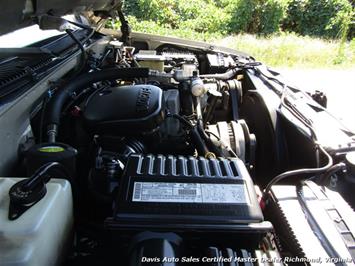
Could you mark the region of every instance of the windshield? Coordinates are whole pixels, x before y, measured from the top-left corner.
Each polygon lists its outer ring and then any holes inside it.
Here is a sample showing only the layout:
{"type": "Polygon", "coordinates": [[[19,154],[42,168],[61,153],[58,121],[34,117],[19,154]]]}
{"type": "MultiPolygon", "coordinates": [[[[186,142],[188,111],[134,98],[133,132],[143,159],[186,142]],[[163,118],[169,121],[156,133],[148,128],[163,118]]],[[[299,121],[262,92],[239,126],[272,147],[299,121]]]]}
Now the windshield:
{"type": "Polygon", "coordinates": [[[55,30],[41,30],[38,25],[34,25],[32,26],[26,27],[7,34],[0,36],[0,48],[17,48],[24,47],[51,37],[63,34],[62,32],[55,30]]]}
{"type": "MultiPolygon", "coordinates": [[[[40,29],[38,25],[32,25],[0,36],[0,48],[18,48],[25,47],[30,45],[47,39],[51,37],[60,35],[65,33],[57,30],[44,30],[40,29]]],[[[74,14],[69,14],[61,17],[69,21],[78,21],[74,14]]],[[[82,19],[87,26],[89,21],[86,21],[84,17],[80,17],[81,21],[82,19]]],[[[77,29],[79,28],[73,25],[69,25],[73,29],[77,29]]]]}

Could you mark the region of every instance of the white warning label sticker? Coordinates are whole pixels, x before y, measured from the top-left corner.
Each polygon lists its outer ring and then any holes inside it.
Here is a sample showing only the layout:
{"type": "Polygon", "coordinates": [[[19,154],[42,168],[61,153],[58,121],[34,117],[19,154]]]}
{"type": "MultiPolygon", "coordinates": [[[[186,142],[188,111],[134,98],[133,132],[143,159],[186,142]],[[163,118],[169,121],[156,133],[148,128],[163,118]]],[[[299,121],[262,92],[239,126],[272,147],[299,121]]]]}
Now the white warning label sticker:
{"type": "Polygon", "coordinates": [[[167,202],[190,203],[228,203],[247,204],[249,200],[244,184],[220,184],[188,183],[178,183],[156,182],[135,182],[133,192],[132,201],[137,202],[167,202]]]}

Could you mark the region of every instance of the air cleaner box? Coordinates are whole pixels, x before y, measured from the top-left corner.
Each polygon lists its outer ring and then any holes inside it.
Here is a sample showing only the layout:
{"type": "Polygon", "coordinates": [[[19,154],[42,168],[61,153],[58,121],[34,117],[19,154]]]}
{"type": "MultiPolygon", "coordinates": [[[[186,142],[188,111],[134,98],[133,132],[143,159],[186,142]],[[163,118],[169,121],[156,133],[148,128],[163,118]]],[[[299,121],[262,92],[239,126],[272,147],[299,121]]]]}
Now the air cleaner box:
{"type": "Polygon", "coordinates": [[[113,218],[108,220],[106,224],[111,228],[126,227],[163,228],[171,230],[177,229],[190,230],[209,230],[213,229],[224,230],[250,231],[254,230],[262,232],[270,230],[271,224],[263,221],[263,216],[258,203],[253,183],[242,161],[238,159],[210,159],[178,156],[148,155],[132,155],[127,164],[121,182],[113,218]]]}

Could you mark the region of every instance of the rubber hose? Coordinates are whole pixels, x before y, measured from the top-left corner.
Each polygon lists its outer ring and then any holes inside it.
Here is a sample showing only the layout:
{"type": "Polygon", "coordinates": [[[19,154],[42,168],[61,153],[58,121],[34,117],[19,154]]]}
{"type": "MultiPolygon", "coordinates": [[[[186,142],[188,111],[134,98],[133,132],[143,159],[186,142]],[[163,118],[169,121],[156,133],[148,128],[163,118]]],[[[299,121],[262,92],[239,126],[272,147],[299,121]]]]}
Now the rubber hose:
{"type": "Polygon", "coordinates": [[[196,146],[196,148],[200,156],[206,156],[209,152],[208,148],[200,135],[197,127],[194,127],[191,131],[191,135],[196,146]]]}
{"type": "Polygon", "coordinates": [[[208,148],[214,153],[218,156],[223,156],[223,155],[219,149],[216,146],[212,140],[206,133],[203,127],[203,124],[201,120],[199,120],[198,123],[197,128],[200,134],[200,135],[205,142],[208,148]]]}
{"type": "Polygon", "coordinates": [[[75,92],[77,92],[85,88],[93,83],[100,81],[109,80],[120,79],[147,78],[149,73],[149,68],[111,68],[87,73],[81,75],[74,79],[68,84],[63,88],[58,91],[50,101],[48,106],[46,122],[47,128],[49,127],[53,128],[53,125],[59,127],[62,109],[65,103],[71,96],[75,92]]]}
{"type": "Polygon", "coordinates": [[[216,74],[207,74],[201,75],[198,77],[203,78],[212,78],[218,80],[228,80],[234,78],[237,73],[240,70],[235,68],[236,69],[231,69],[225,72],[226,73],[216,74]]]}

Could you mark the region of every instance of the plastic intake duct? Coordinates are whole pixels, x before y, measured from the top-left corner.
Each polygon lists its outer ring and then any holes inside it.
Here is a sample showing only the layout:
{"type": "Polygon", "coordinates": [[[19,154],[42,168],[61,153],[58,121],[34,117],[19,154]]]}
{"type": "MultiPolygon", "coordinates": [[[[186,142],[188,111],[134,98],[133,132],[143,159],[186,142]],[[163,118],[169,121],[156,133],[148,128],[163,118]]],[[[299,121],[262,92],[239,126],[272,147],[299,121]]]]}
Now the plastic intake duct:
{"type": "Polygon", "coordinates": [[[118,80],[116,79],[126,80],[138,78],[144,78],[148,77],[149,72],[149,68],[111,68],[98,71],[95,71],[83,74],[72,80],[64,87],[59,90],[54,96],[49,103],[46,120],[47,124],[47,128],[49,137],[49,142],[55,142],[55,140],[60,122],[61,114],[62,109],[65,103],[73,94],[78,92],[88,86],[96,82],[108,80],[118,80]]]}

